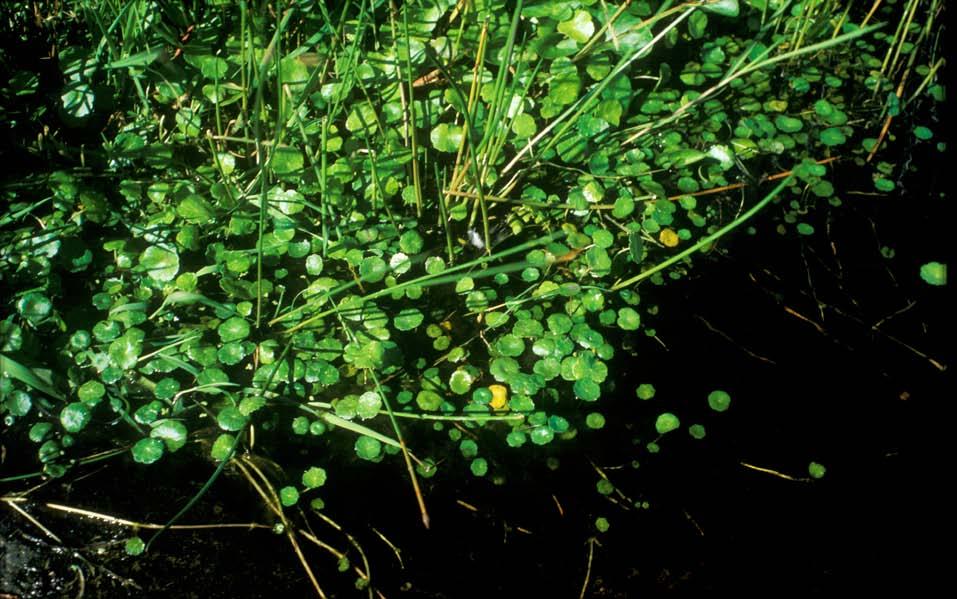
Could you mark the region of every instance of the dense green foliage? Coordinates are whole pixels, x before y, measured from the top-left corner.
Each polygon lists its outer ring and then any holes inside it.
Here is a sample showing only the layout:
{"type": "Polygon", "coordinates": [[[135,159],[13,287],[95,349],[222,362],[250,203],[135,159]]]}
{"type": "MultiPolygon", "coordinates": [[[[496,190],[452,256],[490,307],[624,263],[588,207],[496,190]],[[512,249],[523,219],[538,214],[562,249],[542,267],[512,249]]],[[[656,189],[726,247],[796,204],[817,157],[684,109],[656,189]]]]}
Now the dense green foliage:
{"type": "MultiPolygon", "coordinates": [[[[837,1],[723,0],[714,3],[455,0],[314,2],[88,2],[34,25],[25,3],[9,3],[1,12],[27,43],[55,46],[56,74],[25,68],[5,49],[1,114],[32,172],[4,182],[0,234],[0,343],[4,418],[34,443],[45,475],[61,476],[77,457],[116,447],[147,465],[196,441],[218,462],[255,443],[347,444],[359,458],[375,462],[400,452],[420,476],[430,476],[451,445],[475,476],[491,475],[502,448],[532,448],[605,427],[600,401],[616,384],[608,365],[630,334],[654,335],[654,286],[685,276],[721,238],[765,208],[764,234],[812,235],[809,211],[842,203],[841,189],[830,177],[837,156],[860,164],[882,141],[882,120],[945,99],[933,53],[919,53],[937,9],[898,28],[902,7],[890,2],[868,22],[837,1]],[[901,97],[895,67],[911,58],[921,82],[901,97]],[[420,448],[403,440],[416,427],[437,437],[420,448]]],[[[335,468],[317,451],[314,464],[278,493],[283,506],[313,497],[335,468]]],[[[873,192],[892,191],[895,165],[875,161],[873,192]]],[[[681,427],[678,415],[664,410],[647,427],[663,435],[681,427]]],[[[935,143],[931,129],[914,117],[913,143],[935,143]]],[[[728,410],[731,395],[715,390],[706,401],[716,411],[728,410]]],[[[641,400],[655,396],[650,383],[636,389],[641,400]]],[[[704,438],[704,426],[692,424],[690,435],[704,438]]]]}

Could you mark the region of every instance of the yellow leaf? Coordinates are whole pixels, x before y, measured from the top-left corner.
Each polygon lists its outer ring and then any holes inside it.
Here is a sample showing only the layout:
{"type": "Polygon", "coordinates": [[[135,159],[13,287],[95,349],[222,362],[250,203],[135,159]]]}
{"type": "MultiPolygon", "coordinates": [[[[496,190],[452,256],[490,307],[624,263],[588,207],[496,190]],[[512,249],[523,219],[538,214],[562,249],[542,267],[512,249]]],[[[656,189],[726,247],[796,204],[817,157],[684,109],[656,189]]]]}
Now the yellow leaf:
{"type": "Polygon", "coordinates": [[[497,384],[489,385],[489,389],[492,393],[493,398],[490,403],[490,405],[493,409],[498,410],[504,409],[507,403],[507,398],[508,392],[505,386],[497,384]]]}
{"type": "Polygon", "coordinates": [[[659,237],[659,241],[665,246],[670,248],[675,247],[679,244],[679,238],[675,231],[670,228],[665,228],[660,232],[659,237]]]}

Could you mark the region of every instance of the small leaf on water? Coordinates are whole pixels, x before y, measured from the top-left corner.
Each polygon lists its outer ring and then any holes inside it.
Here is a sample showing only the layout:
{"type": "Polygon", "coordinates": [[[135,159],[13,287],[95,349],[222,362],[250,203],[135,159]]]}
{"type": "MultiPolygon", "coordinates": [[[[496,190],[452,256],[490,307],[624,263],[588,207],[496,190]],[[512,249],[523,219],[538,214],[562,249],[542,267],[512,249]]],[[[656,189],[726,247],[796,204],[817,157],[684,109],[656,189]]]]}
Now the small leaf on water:
{"type": "Polygon", "coordinates": [[[246,320],[238,316],[234,316],[226,320],[218,327],[217,331],[222,341],[226,343],[245,339],[250,334],[250,325],[246,320]]]}
{"type": "Polygon", "coordinates": [[[475,458],[470,464],[470,469],[474,476],[482,477],[486,475],[488,471],[488,464],[486,459],[482,458],[475,458]]]}
{"type": "Polygon", "coordinates": [[[245,426],[247,419],[237,407],[228,406],[219,411],[217,418],[217,423],[223,430],[230,431],[239,431],[245,426]]]}
{"type": "Polygon", "coordinates": [[[362,435],[356,440],[354,448],[356,453],[360,458],[371,461],[377,459],[380,455],[382,451],[382,443],[377,439],[364,435],[362,435]]]}
{"type": "Polygon", "coordinates": [[[727,410],[730,406],[731,398],[727,392],[720,390],[715,390],[708,394],[708,404],[714,411],[723,412],[727,410]]]}
{"type": "Polygon", "coordinates": [[[587,42],[594,33],[595,27],[589,14],[586,10],[578,10],[570,20],[560,23],[557,27],[558,31],[579,43],[583,44],[587,42]]]}
{"type": "Polygon", "coordinates": [[[132,454],[135,462],[143,464],[151,464],[159,460],[163,455],[165,448],[163,441],[155,438],[145,438],[138,441],[132,448],[132,454]]]}
{"type": "Polygon", "coordinates": [[[656,392],[655,388],[652,384],[644,383],[639,385],[636,389],[636,395],[639,399],[646,400],[650,399],[654,397],[656,392]]]}
{"type": "Polygon", "coordinates": [[[825,475],[826,471],[826,467],[819,463],[811,461],[808,466],[808,472],[811,478],[816,479],[820,479],[825,475]]]}
{"type": "Polygon", "coordinates": [[[295,487],[289,486],[285,486],[280,489],[279,494],[280,500],[283,506],[289,507],[294,505],[298,502],[299,496],[299,492],[295,487]]]}
{"type": "Polygon", "coordinates": [[[602,428],[605,426],[606,420],[604,416],[600,413],[595,412],[589,413],[586,417],[586,426],[591,429],[597,430],[602,428]]]}
{"type": "Polygon", "coordinates": [[[80,432],[89,423],[91,416],[89,407],[85,404],[81,402],[75,402],[67,405],[60,411],[60,421],[66,431],[72,433],[80,432]]]}
{"type": "Polygon", "coordinates": [[[595,521],[595,527],[599,532],[604,533],[608,531],[610,527],[610,524],[607,518],[603,517],[598,517],[595,521]]]}
{"type": "Polygon", "coordinates": [[[52,311],[52,303],[46,296],[41,293],[35,292],[29,292],[20,298],[17,304],[17,308],[22,317],[35,326],[47,318],[52,311]]]}
{"type": "Polygon", "coordinates": [[[302,476],[302,483],[305,488],[310,489],[321,487],[325,484],[327,477],[326,471],[320,467],[311,467],[305,471],[302,476]]]}
{"type": "Polygon", "coordinates": [[[142,554],[145,550],[146,546],[143,540],[138,535],[127,539],[125,543],[125,552],[131,556],[137,556],[142,554]]]}
{"type": "Polygon", "coordinates": [[[153,422],[151,426],[153,427],[150,436],[153,438],[162,440],[170,452],[174,452],[183,447],[186,443],[188,432],[187,428],[181,421],[169,419],[164,419],[153,422]]]}
{"type": "Polygon", "coordinates": [[[728,17],[737,17],[740,11],[738,0],[716,0],[712,2],[704,4],[701,7],[704,11],[728,17]]]}
{"type": "Polygon", "coordinates": [[[220,461],[224,460],[228,457],[235,442],[235,436],[224,433],[218,436],[211,449],[211,457],[215,460],[220,461]]]}
{"type": "Polygon", "coordinates": [[[920,268],[920,277],[927,283],[934,286],[943,286],[947,284],[947,265],[943,263],[933,261],[923,264],[920,268]]]}
{"type": "Polygon", "coordinates": [[[656,431],[660,434],[665,434],[675,430],[680,427],[680,422],[677,416],[670,412],[666,412],[659,415],[656,420],[655,425],[656,431]]]}

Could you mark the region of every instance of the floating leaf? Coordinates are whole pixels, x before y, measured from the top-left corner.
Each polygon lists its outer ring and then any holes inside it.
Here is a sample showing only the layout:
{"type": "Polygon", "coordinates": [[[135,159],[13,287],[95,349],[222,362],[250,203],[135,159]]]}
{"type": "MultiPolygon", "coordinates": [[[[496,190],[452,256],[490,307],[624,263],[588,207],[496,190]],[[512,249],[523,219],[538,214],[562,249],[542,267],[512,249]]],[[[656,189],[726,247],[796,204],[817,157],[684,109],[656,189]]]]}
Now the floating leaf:
{"type": "Polygon", "coordinates": [[[211,449],[211,457],[215,460],[222,461],[228,458],[233,448],[236,441],[235,436],[224,433],[217,437],[211,449]]]}
{"type": "Polygon", "coordinates": [[[933,261],[923,264],[920,268],[920,277],[928,284],[936,286],[943,286],[947,284],[947,265],[943,263],[933,261]]]}
{"type": "Polygon", "coordinates": [[[162,440],[170,452],[174,452],[183,447],[186,443],[188,431],[185,425],[178,420],[167,419],[163,419],[153,422],[150,437],[162,440]]]}
{"type": "Polygon", "coordinates": [[[738,0],[714,0],[714,1],[704,4],[701,7],[704,11],[728,17],[737,17],[740,11],[738,0]]]}
{"type": "Polygon", "coordinates": [[[505,386],[498,384],[494,384],[489,386],[488,390],[490,391],[492,396],[489,404],[492,409],[497,410],[501,410],[507,406],[508,391],[505,386]]]}
{"type": "Polygon", "coordinates": [[[212,208],[206,200],[198,195],[194,194],[186,197],[178,203],[176,210],[178,215],[188,222],[196,224],[203,224],[209,222],[213,216],[213,212],[212,208]]]}
{"type": "Polygon", "coordinates": [[[80,386],[77,390],[77,395],[81,402],[90,406],[97,405],[105,393],[105,387],[99,381],[91,380],[80,386]]]}
{"type": "Polygon", "coordinates": [[[557,27],[558,31],[579,43],[583,44],[587,42],[595,32],[595,26],[588,12],[584,10],[577,10],[570,20],[559,23],[557,27]]]}
{"type": "Polygon", "coordinates": [[[165,282],[172,281],[179,270],[180,263],[178,253],[170,246],[163,246],[155,245],[147,248],[142,253],[139,258],[140,265],[146,270],[147,275],[155,281],[160,282],[165,282]]]}
{"type": "Polygon", "coordinates": [[[367,391],[357,398],[355,413],[362,419],[369,419],[377,416],[382,406],[382,400],[379,394],[374,391],[367,391]]]}
{"type": "Polygon", "coordinates": [[[327,473],[322,467],[311,467],[302,474],[302,484],[307,489],[312,489],[320,487],[324,485],[327,479],[327,473]]]}
{"type": "Polygon", "coordinates": [[[224,343],[243,340],[250,334],[250,325],[245,319],[236,316],[228,319],[221,324],[217,329],[218,334],[224,343]]]}
{"type": "Polygon", "coordinates": [[[299,499],[299,492],[295,487],[289,486],[285,486],[280,489],[279,494],[280,501],[283,506],[289,507],[295,505],[299,499]]]}
{"type": "Polygon", "coordinates": [[[382,449],[382,443],[377,439],[366,435],[362,435],[356,440],[354,448],[356,453],[360,458],[371,461],[376,459],[381,455],[382,449]]]}
{"type": "Polygon", "coordinates": [[[20,315],[33,325],[37,325],[43,321],[49,316],[53,309],[52,302],[44,294],[37,292],[29,292],[21,297],[17,302],[17,308],[20,315]]]}
{"type": "Polygon", "coordinates": [[[127,555],[134,556],[142,555],[146,548],[146,544],[139,536],[129,537],[125,542],[124,548],[127,555]]]}
{"type": "Polygon", "coordinates": [[[826,471],[826,467],[819,463],[811,461],[808,466],[808,472],[811,478],[816,479],[820,479],[825,475],[826,471]]]}
{"type": "Polygon", "coordinates": [[[288,175],[300,172],[304,166],[304,159],[303,155],[297,148],[286,146],[280,146],[275,148],[270,158],[270,165],[275,173],[279,175],[288,175]]]}
{"type": "Polygon", "coordinates": [[[602,428],[605,426],[606,420],[604,416],[601,413],[593,412],[586,415],[586,426],[591,429],[597,430],[602,428]]]}
{"type": "Polygon", "coordinates": [[[470,469],[474,476],[482,477],[486,475],[488,471],[488,465],[487,461],[483,458],[475,458],[470,464],[470,469]]]}
{"type": "Polygon", "coordinates": [[[523,113],[516,116],[513,121],[511,126],[512,130],[519,139],[526,139],[531,137],[537,133],[537,126],[533,117],[527,114],[523,113]]]}
{"type": "Polygon", "coordinates": [[[618,310],[617,317],[617,323],[620,328],[631,331],[636,330],[640,327],[640,314],[632,308],[628,307],[625,307],[618,310]]]}
{"type": "Polygon", "coordinates": [[[464,130],[461,126],[450,125],[446,123],[440,123],[431,130],[430,139],[434,148],[441,152],[452,153],[457,151],[463,140],[464,130]]]}
{"type": "Polygon", "coordinates": [[[247,417],[236,407],[228,406],[221,410],[217,415],[217,423],[223,430],[230,431],[239,431],[244,427],[247,421],[247,417]]]}
{"type": "Polygon", "coordinates": [[[86,83],[81,80],[72,80],[63,89],[61,96],[61,101],[63,109],[69,116],[75,119],[81,120],[90,116],[94,109],[95,95],[91,87],[86,83]]]}
{"type": "Polygon", "coordinates": [[[727,392],[720,390],[715,390],[708,394],[708,404],[714,411],[723,412],[727,410],[730,406],[731,398],[727,392]]]}
{"type": "Polygon", "coordinates": [[[598,517],[595,521],[595,527],[599,532],[603,533],[607,532],[610,528],[610,523],[607,518],[603,517],[598,517]]]}
{"type": "Polygon", "coordinates": [[[644,383],[639,385],[636,389],[636,394],[638,398],[644,400],[648,400],[654,397],[656,392],[655,388],[652,384],[644,383]]]}
{"type": "Polygon", "coordinates": [[[680,428],[680,422],[677,416],[669,412],[664,412],[657,417],[655,424],[656,431],[662,435],[680,428]]]}
{"type": "Polygon", "coordinates": [[[163,456],[165,449],[165,445],[160,439],[152,438],[144,438],[139,441],[133,446],[131,451],[135,462],[142,464],[151,464],[156,462],[163,456]]]}

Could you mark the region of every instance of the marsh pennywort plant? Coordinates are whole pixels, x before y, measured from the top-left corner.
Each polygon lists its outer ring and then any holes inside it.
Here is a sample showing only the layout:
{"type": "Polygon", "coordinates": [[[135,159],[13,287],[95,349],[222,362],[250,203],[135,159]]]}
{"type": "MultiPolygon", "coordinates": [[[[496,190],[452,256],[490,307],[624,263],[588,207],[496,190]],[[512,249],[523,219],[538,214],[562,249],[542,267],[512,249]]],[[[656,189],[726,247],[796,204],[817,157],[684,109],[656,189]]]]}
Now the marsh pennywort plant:
{"type": "MultiPolygon", "coordinates": [[[[428,516],[417,478],[433,476],[440,459],[405,441],[412,429],[433,430],[458,449],[473,475],[486,477],[507,454],[501,447],[532,449],[606,426],[599,401],[615,384],[609,365],[623,335],[647,334],[659,307],[641,297],[689,272],[717,243],[763,210],[781,235],[813,234],[807,213],[842,199],[829,174],[838,156],[864,163],[885,141],[876,114],[899,115],[903,88],[915,109],[944,99],[933,56],[926,31],[939,4],[906,23],[896,4],[865,15],[840,1],[500,1],[203,2],[186,5],[84,0],[44,31],[25,31],[57,46],[58,84],[50,85],[6,55],[5,120],[17,118],[19,141],[41,168],[3,186],[5,209],[0,221],[0,279],[7,290],[0,327],[4,424],[25,431],[47,476],[61,476],[85,458],[71,448],[88,438],[149,465],[194,443],[221,465],[233,461],[277,511],[311,499],[336,469],[317,450],[315,462],[275,490],[249,459],[261,443],[348,444],[360,459],[376,462],[401,454],[427,526],[428,516]],[[916,85],[900,75],[903,65],[922,75],[916,85]],[[508,233],[498,245],[491,235],[497,228],[508,233]],[[71,142],[81,132],[98,142],[71,142]]],[[[681,426],[678,416],[665,411],[646,426],[662,435],[681,426]]],[[[879,192],[888,190],[895,166],[877,161],[873,183],[879,192]]],[[[28,4],[13,2],[0,9],[6,21],[20,22],[28,4]]],[[[717,390],[707,399],[714,410],[727,410],[729,395],[717,390]]],[[[928,143],[933,133],[920,122],[915,139],[928,143]]],[[[649,400],[655,389],[643,384],[636,394],[649,400]]]]}

